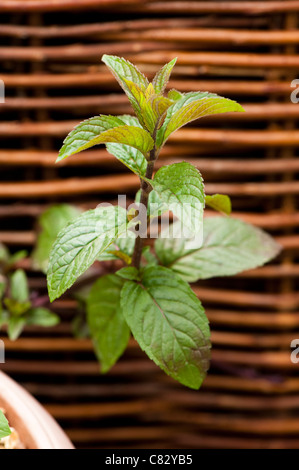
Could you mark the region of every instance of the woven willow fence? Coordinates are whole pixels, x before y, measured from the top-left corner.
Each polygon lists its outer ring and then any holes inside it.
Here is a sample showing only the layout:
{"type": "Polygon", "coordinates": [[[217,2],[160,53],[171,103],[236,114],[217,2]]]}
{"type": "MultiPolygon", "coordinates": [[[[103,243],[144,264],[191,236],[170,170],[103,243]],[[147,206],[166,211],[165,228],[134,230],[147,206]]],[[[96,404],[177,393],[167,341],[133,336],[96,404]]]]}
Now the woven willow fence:
{"type": "MultiPolygon", "coordinates": [[[[0,45],[1,77],[6,87],[6,102],[0,105],[0,166],[0,240],[13,248],[31,248],[35,242],[35,218],[50,204],[64,201],[92,208],[101,201],[115,201],[118,194],[127,193],[132,200],[138,180],[100,147],[81,154],[56,167],[54,162],[63,137],[80,120],[101,113],[120,114],[130,112],[127,101],[99,58],[103,53],[121,55],[134,62],[151,78],[160,65],[177,55],[179,61],[169,85],[182,91],[209,90],[237,100],[245,106],[246,113],[209,118],[180,131],[172,137],[161,155],[164,164],[186,159],[199,167],[205,179],[207,193],[227,193],[232,197],[234,215],[269,230],[284,247],[281,256],[271,264],[232,278],[202,282],[194,287],[206,307],[212,329],[213,355],[212,368],[200,392],[185,389],[168,378],[146,357],[132,341],[124,357],[107,376],[101,376],[89,341],[72,338],[70,322],[74,315],[74,301],[67,296],[52,305],[63,318],[61,325],[50,330],[30,329],[14,344],[6,339],[7,361],[3,369],[26,386],[58,420],[77,447],[131,447],[190,448],[194,447],[285,448],[299,447],[299,365],[290,361],[290,341],[299,336],[299,235],[298,182],[299,105],[291,102],[291,81],[299,77],[298,28],[299,1],[218,1],[22,0],[0,0],[0,45]]],[[[25,261],[32,287],[46,293],[45,277],[30,270],[29,263],[25,261]]]]}

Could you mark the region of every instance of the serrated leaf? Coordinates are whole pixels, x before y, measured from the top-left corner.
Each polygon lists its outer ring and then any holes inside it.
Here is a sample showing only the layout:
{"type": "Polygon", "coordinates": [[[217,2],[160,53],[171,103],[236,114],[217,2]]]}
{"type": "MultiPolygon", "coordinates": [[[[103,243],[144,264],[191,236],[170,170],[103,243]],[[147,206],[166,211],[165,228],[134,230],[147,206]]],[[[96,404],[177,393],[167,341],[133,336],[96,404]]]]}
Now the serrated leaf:
{"type": "Polygon", "coordinates": [[[9,251],[6,246],[1,243],[0,244],[0,262],[2,263],[6,263],[9,259],[10,255],[9,251]]]}
{"type": "Polygon", "coordinates": [[[10,435],[11,434],[11,430],[10,429],[9,424],[2,410],[0,410],[0,439],[10,435]]]}
{"type": "Polygon", "coordinates": [[[59,232],[72,220],[73,220],[81,214],[80,210],[74,206],[66,204],[59,204],[47,209],[40,217],[38,221],[41,228],[41,230],[37,238],[36,246],[32,254],[33,265],[35,269],[39,269],[45,273],[47,272],[49,257],[52,246],[56,239],[59,232]]]}
{"type": "Polygon", "coordinates": [[[73,154],[81,152],[81,151],[97,144],[97,140],[101,134],[108,130],[124,125],[123,121],[117,117],[101,115],[100,116],[96,116],[83,121],[72,130],[65,139],[59,153],[59,156],[56,161],[59,161],[73,154]]]}
{"type": "Polygon", "coordinates": [[[8,320],[8,325],[7,332],[10,340],[14,341],[19,337],[23,330],[26,324],[26,320],[25,317],[11,316],[10,316],[8,320]]]}
{"type": "Polygon", "coordinates": [[[102,143],[115,143],[125,145],[129,145],[139,150],[144,154],[153,148],[154,143],[149,133],[143,129],[133,126],[129,126],[122,123],[119,118],[114,117],[115,125],[110,128],[99,133],[99,128],[97,132],[95,123],[103,120],[103,117],[112,118],[108,116],[100,116],[97,118],[92,118],[79,124],[67,137],[64,142],[65,142],[59,153],[59,156],[57,162],[71,155],[82,151],[83,150],[102,143]]]}
{"type": "MultiPolygon", "coordinates": [[[[169,210],[167,204],[164,202],[162,200],[158,194],[155,190],[152,190],[149,194],[148,199],[147,214],[151,219],[160,216],[169,210]]],[[[140,203],[141,191],[140,189],[136,194],[135,199],[135,203],[140,203]]]]}
{"type": "Polygon", "coordinates": [[[60,296],[74,283],[76,279],[88,269],[99,256],[103,252],[118,238],[120,234],[126,232],[127,224],[126,210],[124,208],[117,206],[102,207],[93,210],[87,211],[66,226],[59,234],[52,248],[49,261],[48,276],[48,290],[51,301],[60,296]]]}
{"type": "Polygon", "coordinates": [[[163,145],[171,134],[186,124],[191,122],[199,118],[215,114],[230,112],[243,112],[244,110],[239,104],[234,101],[209,93],[195,93],[191,92],[184,95],[184,97],[175,102],[168,110],[163,124],[157,135],[157,143],[158,147],[163,145]]]}
{"type": "Polygon", "coordinates": [[[122,268],[116,272],[116,276],[117,275],[124,279],[129,280],[137,280],[137,282],[140,278],[140,275],[138,270],[136,267],[130,266],[131,267],[126,267],[122,268]]]}
{"type": "Polygon", "coordinates": [[[51,327],[56,325],[60,322],[60,318],[55,314],[46,308],[38,307],[39,308],[34,308],[29,311],[27,316],[26,317],[26,324],[29,325],[36,325],[46,327],[51,327]]]}
{"type": "Polygon", "coordinates": [[[198,389],[204,380],[209,363],[210,350],[209,331],[208,321],[204,313],[203,307],[188,284],[170,270],[160,266],[145,267],[141,283],[137,283],[133,281],[126,281],[121,293],[121,302],[122,310],[135,338],[149,357],[169,375],[183,384],[194,389],[198,389]]]}
{"type": "Polygon", "coordinates": [[[229,196],[221,194],[216,194],[212,195],[206,195],[205,198],[206,205],[212,208],[217,211],[222,213],[226,215],[230,215],[232,210],[231,201],[229,197],[229,196]]]}
{"type": "Polygon", "coordinates": [[[116,79],[128,97],[134,109],[138,106],[136,100],[132,94],[126,83],[126,80],[129,80],[135,84],[143,91],[145,91],[149,84],[148,79],[140,72],[136,66],[132,64],[128,61],[122,58],[116,56],[108,55],[103,55],[102,60],[104,62],[116,79]]]}
{"type": "Polygon", "coordinates": [[[156,253],[161,263],[169,267],[181,276],[185,281],[194,282],[200,279],[205,279],[222,276],[234,275],[243,271],[255,268],[264,264],[273,258],[280,252],[281,248],[272,237],[262,230],[237,219],[222,217],[210,217],[204,219],[203,232],[204,233],[202,246],[198,248],[190,247],[187,240],[180,238],[160,238],[156,240],[155,245],[156,253]]]}
{"type": "Polygon", "coordinates": [[[160,118],[164,113],[173,103],[170,99],[162,96],[157,96],[154,89],[151,84],[149,86],[145,92],[141,90],[138,86],[129,80],[124,79],[127,85],[135,99],[136,104],[133,107],[136,114],[141,125],[145,128],[149,130],[151,134],[152,134],[159,123],[160,118]]]}
{"type": "Polygon", "coordinates": [[[119,259],[119,256],[116,255],[115,251],[119,251],[129,257],[131,257],[133,253],[136,237],[132,231],[128,230],[125,234],[122,235],[113,243],[98,257],[98,261],[105,261],[119,259]]]}
{"type": "Polygon", "coordinates": [[[6,307],[13,316],[17,316],[19,317],[25,314],[29,310],[31,306],[31,302],[29,301],[20,302],[11,298],[9,298],[5,297],[3,301],[6,307]]]}
{"type": "Polygon", "coordinates": [[[177,91],[179,90],[171,89],[168,93],[168,98],[174,101],[176,101],[184,97],[184,93],[177,91]]]}
{"type": "Polygon", "coordinates": [[[20,303],[27,302],[29,298],[29,291],[27,278],[25,273],[23,269],[18,269],[11,275],[10,282],[10,287],[11,295],[12,299],[20,303]]]}
{"type": "Polygon", "coordinates": [[[151,185],[163,202],[167,204],[169,210],[180,219],[186,227],[195,233],[202,229],[202,223],[204,203],[205,199],[204,194],[204,187],[202,178],[199,172],[194,166],[187,162],[181,162],[159,168],[153,180],[147,180],[151,185]]]}
{"type": "Polygon", "coordinates": [[[130,334],[130,330],[122,314],[120,303],[120,293],[124,283],[124,280],[113,274],[109,274],[98,279],[93,286],[90,292],[87,302],[87,313],[88,323],[95,349],[96,354],[101,364],[101,369],[103,373],[107,372],[115,363],[122,354],[127,346],[130,334]]]}
{"type": "Polygon", "coordinates": [[[177,60],[177,58],[175,58],[163,66],[157,73],[154,78],[152,83],[156,93],[158,94],[162,94],[163,93],[168,82],[170,77],[171,72],[177,60]]]}
{"type": "MultiPolygon", "coordinates": [[[[112,143],[107,143],[106,146],[108,152],[113,155],[125,165],[132,171],[136,174],[140,176],[144,176],[146,172],[147,165],[147,161],[145,157],[142,152],[135,148],[127,145],[118,144],[112,143]]],[[[129,115],[118,116],[126,125],[128,125],[142,128],[137,118],[129,115]]]]}

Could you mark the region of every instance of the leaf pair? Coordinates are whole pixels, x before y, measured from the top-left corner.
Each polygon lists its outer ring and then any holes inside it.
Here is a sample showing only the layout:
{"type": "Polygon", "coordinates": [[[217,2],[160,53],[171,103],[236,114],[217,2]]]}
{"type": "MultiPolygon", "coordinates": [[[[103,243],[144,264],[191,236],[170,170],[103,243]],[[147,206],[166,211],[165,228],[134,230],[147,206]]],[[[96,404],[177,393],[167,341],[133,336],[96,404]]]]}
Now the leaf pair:
{"type": "Polygon", "coordinates": [[[167,268],[159,266],[149,266],[142,271],[140,280],[136,279],[135,268],[124,268],[126,271],[119,274],[132,280],[126,280],[118,275],[113,274],[102,277],[94,284],[87,302],[88,320],[97,355],[102,365],[102,371],[106,372],[115,363],[127,346],[130,330],[142,348],[152,360],[168,374],[183,384],[193,388],[199,388],[206,374],[209,363],[210,347],[208,322],[200,302],[187,283],[167,268]]]}
{"type": "Polygon", "coordinates": [[[17,269],[11,276],[9,280],[9,294],[3,298],[4,309],[2,306],[1,299],[4,293],[4,290],[0,296],[0,326],[7,325],[8,336],[12,340],[17,339],[26,325],[55,326],[59,321],[59,317],[46,308],[32,306],[29,296],[29,291],[27,278],[25,272],[21,269],[17,269]]]}
{"type": "Polygon", "coordinates": [[[203,243],[196,246],[192,239],[181,237],[181,224],[177,221],[155,241],[155,251],[161,263],[170,268],[188,282],[194,282],[200,279],[207,279],[213,277],[234,275],[245,270],[253,269],[265,263],[274,257],[280,252],[281,248],[269,235],[262,230],[236,219],[224,217],[212,217],[204,219],[203,230],[203,243]]]}

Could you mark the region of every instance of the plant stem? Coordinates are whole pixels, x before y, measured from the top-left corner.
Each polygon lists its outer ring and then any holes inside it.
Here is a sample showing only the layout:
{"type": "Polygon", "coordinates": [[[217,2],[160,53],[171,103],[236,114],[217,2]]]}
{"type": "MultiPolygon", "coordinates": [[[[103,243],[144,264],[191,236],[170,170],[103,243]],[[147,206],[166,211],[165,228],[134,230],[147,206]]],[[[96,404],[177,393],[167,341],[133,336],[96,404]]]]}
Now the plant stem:
{"type": "MultiPolygon", "coordinates": [[[[132,266],[139,269],[141,260],[143,244],[143,238],[137,235],[135,242],[134,250],[132,258],[132,266]]],[[[140,205],[144,205],[147,214],[148,201],[149,195],[152,189],[148,183],[144,179],[141,182],[141,190],[140,205]]],[[[145,176],[148,179],[152,179],[153,169],[154,171],[154,165],[156,158],[156,149],[154,145],[154,148],[150,151],[150,155],[148,164],[145,176]]]]}

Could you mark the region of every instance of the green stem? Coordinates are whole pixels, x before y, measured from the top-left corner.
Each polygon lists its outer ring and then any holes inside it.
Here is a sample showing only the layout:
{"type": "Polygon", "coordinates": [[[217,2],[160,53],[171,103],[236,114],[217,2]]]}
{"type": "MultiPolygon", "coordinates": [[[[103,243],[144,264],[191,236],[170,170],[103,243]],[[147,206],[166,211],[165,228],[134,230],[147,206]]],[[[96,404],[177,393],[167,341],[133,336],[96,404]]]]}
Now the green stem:
{"type": "MultiPolygon", "coordinates": [[[[132,259],[132,266],[139,269],[141,260],[143,244],[143,238],[137,235],[136,239],[132,259]]],[[[140,205],[143,204],[147,213],[148,201],[149,195],[152,189],[149,184],[144,180],[142,180],[141,185],[141,190],[140,205]]],[[[150,152],[150,156],[145,176],[148,179],[152,179],[153,169],[154,171],[154,166],[156,158],[156,150],[155,146],[150,152]]]]}

